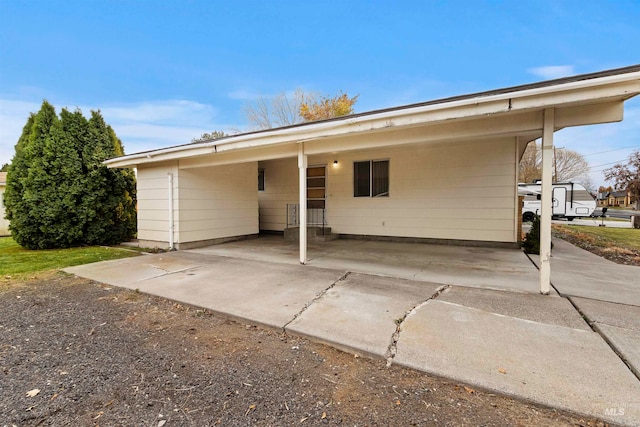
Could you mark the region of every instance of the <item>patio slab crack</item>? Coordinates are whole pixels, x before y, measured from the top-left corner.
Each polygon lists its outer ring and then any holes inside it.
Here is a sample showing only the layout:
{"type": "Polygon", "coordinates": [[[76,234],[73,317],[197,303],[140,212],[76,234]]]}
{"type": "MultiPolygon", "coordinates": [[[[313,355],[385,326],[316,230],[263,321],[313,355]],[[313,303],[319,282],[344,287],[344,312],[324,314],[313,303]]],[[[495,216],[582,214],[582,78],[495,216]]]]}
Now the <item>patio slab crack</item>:
{"type": "Polygon", "coordinates": [[[405,312],[403,316],[396,320],[396,329],[392,335],[390,343],[385,354],[386,360],[386,367],[390,367],[392,364],[397,352],[397,346],[400,336],[402,325],[408,316],[430,301],[435,299],[447,289],[451,287],[451,285],[442,285],[435,290],[434,294],[427,299],[418,303],[405,312]]]}
{"type": "Polygon", "coordinates": [[[340,282],[345,280],[352,272],[347,271],[330,285],[319,293],[311,300],[306,303],[299,312],[295,314],[293,318],[285,324],[282,328],[284,332],[286,332],[286,328],[299,317],[312,305],[319,300],[330,290],[334,287],[340,282]]]}

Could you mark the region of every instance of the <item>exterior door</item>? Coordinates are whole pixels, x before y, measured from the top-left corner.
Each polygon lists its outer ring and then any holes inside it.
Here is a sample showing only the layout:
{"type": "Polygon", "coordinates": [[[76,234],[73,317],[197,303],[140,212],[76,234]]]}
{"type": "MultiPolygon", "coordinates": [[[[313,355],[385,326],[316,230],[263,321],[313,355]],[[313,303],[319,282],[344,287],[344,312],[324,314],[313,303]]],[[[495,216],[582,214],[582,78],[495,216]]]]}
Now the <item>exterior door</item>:
{"type": "Polygon", "coordinates": [[[555,187],[552,192],[553,198],[553,206],[552,215],[566,215],[566,197],[567,189],[563,187],[555,187]]]}
{"type": "Polygon", "coordinates": [[[326,225],[325,215],[326,199],[326,168],[325,164],[320,166],[311,166],[307,168],[307,221],[308,225],[314,225],[319,226],[326,225]]]}

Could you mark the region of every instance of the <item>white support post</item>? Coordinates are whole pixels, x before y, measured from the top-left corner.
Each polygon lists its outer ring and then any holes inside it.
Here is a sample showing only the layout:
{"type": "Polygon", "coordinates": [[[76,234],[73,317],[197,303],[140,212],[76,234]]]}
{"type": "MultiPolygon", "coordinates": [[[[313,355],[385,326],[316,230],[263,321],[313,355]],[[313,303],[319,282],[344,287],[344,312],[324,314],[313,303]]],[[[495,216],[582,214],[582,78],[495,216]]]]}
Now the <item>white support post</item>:
{"type": "Polygon", "coordinates": [[[550,264],[551,248],[551,228],[552,206],[553,202],[552,197],[552,169],[553,147],[554,123],[554,108],[548,108],[544,110],[544,117],[542,143],[542,168],[541,201],[540,228],[540,293],[547,295],[550,291],[550,278],[551,268],[550,264]]]}
{"type": "Polygon", "coordinates": [[[307,165],[307,156],[304,152],[304,146],[301,142],[298,147],[299,186],[299,246],[300,264],[306,264],[307,256],[307,165]]]}

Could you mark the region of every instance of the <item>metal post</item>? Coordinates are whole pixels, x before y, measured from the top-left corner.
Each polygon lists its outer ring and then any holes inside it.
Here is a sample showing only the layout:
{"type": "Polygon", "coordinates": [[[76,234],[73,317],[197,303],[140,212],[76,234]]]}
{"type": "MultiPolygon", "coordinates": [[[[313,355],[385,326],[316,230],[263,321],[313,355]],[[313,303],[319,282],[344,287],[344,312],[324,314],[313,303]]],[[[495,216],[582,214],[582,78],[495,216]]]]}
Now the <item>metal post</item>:
{"type": "Polygon", "coordinates": [[[298,147],[299,186],[299,246],[300,264],[306,264],[307,254],[307,155],[304,154],[304,146],[301,142],[298,147]]]}
{"type": "Polygon", "coordinates": [[[550,276],[551,236],[552,198],[552,167],[554,124],[554,108],[547,108],[544,112],[544,117],[542,143],[542,172],[541,195],[540,232],[540,293],[545,295],[550,293],[550,276]]]}

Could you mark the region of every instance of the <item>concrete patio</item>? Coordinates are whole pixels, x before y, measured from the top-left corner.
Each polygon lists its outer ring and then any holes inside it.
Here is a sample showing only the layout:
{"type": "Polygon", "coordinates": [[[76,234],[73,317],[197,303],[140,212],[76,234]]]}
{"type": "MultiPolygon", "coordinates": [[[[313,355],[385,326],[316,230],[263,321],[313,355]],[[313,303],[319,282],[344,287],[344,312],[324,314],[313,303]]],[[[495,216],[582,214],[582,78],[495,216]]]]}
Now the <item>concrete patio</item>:
{"type": "Polygon", "coordinates": [[[589,271],[620,267],[591,260],[576,267],[572,262],[585,256],[571,245],[556,244],[552,261],[552,281],[564,298],[555,293],[546,297],[538,293],[538,270],[525,254],[518,250],[349,240],[342,240],[310,245],[308,266],[298,265],[297,245],[283,242],[279,236],[265,237],[193,250],[143,256],[69,268],[64,271],[99,281],[200,306],[243,322],[274,327],[343,349],[455,380],[476,387],[628,426],[640,424],[640,382],[637,375],[640,328],[637,322],[639,306],[634,306],[640,285],[614,285],[615,295],[602,302],[593,297],[607,297],[609,282],[604,283],[589,271]],[[579,279],[582,273],[589,281],[579,279]],[[589,285],[576,286],[575,281],[589,285]]]}

